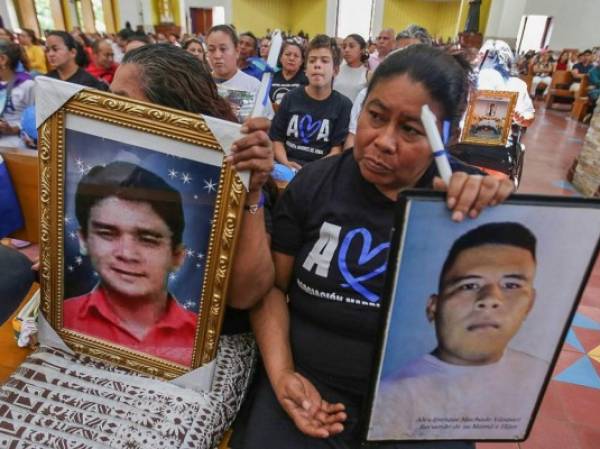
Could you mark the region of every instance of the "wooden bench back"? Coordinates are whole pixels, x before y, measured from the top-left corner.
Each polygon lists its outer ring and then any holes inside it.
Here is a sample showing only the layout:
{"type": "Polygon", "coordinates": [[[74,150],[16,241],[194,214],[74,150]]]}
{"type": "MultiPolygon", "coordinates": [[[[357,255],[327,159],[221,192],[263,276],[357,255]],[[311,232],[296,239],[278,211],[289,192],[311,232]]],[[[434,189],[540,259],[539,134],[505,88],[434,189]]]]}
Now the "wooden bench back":
{"type": "Polygon", "coordinates": [[[39,213],[39,181],[38,156],[36,151],[20,150],[8,148],[0,148],[0,154],[4,160],[12,181],[23,215],[25,224],[25,228],[11,234],[10,237],[28,241],[34,243],[39,243],[39,237],[40,220],[39,213]]]}

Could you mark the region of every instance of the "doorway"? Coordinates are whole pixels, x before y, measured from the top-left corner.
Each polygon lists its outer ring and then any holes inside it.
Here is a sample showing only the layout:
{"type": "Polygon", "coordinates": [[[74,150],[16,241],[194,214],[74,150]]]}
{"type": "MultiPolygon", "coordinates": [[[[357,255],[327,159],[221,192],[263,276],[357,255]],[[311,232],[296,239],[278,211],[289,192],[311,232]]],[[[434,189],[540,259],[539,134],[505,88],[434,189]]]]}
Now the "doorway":
{"type": "Polygon", "coordinates": [[[207,31],[212,27],[213,23],[213,12],[212,8],[190,8],[191,31],[195,34],[200,33],[206,35],[207,31]]]}

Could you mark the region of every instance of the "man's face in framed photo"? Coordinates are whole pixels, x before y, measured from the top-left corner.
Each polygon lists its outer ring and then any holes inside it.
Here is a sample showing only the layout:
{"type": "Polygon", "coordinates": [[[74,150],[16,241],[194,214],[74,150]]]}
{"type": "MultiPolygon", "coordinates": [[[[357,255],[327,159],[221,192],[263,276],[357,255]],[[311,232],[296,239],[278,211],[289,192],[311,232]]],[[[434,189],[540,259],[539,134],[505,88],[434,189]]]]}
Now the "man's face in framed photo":
{"type": "Polygon", "coordinates": [[[497,362],[502,356],[509,342],[519,330],[533,305],[535,297],[535,290],[533,286],[536,264],[531,252],[523,248],[509,245],[487,244],[463,250],[442,276],[439,294],[431,296],[427,305],[427,318],[435,324],[438,346],[435,354],[445,362],[458,365],[483,365],[497,362]]]}
{"type": "Polygon", "coordinates": [[[89,256],[92,264],[99,276],[102,284],[107,290],[132,299],[150,299],[166,293],[169,274],[181,266],[185,257],[182,244],[175,246],[172,240],[173,233],[161,216],[157,214],[149,202],[130,201],[111,196],[101,200],[91,208],[86,229],[80,231],[80,245],[89,256]]]}

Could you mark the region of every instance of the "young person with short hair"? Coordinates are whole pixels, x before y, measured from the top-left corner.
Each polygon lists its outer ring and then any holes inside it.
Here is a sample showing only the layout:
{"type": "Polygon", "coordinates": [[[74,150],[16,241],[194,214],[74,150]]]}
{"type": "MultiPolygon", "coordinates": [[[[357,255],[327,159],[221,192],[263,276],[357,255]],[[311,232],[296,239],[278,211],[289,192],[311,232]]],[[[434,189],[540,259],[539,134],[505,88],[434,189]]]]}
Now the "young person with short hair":
{"type": "Polygon", "coordinates": [[[348,132],[348,126],[352,104],[349,99],[332,88],[332,82],[341,62],[341,53],[334,39],[324,35],[317,35],[310,43],[306,52],[308,85],[290,91],[284,98],[273,120],[270,132],[270,136],[273,141],[276,161],[294,170],[298,170],[304,165],[320,158],[341,153],[343,143],[348,132]]]}

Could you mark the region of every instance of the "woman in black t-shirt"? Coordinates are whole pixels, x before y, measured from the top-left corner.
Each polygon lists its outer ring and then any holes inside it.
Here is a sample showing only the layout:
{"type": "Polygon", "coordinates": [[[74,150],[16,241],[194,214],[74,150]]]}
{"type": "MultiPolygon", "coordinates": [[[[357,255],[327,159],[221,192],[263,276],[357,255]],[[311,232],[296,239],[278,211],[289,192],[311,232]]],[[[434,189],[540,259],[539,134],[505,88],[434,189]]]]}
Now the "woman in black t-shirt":
{"type": "Polygon", "coordinates": [[[308,80],[304,72],[304,65],[303,50],[299,42],[293,39],[288,39],[283,44],[279,61],[282,69],[274,75],[273,78],[269,95],[272,103],[278,105],[280,104],[284,96],[291,90],[308,84],[308,80]]]}
{"type": "MultiPolygon", "coordinates": [[[[436,175],[431,151],[420,116],[422,106],[427,104],[437,117],[438,125],[449,119],[456,130],[466,104],[470,68],[465,60],[424,45],[415,45],[387,57],[375,71],[358,122],[355,148],[334,157],[321,159],[305,166],[287,187],[274,211],[272,245],[276,273],[275,286],[252,312],[251,319],[265,368],[259,372],[255,390],[235,425],[231,447],[248,449],[311,448],[357,449],[361,447],[359,431],[367,394],[380,317],[380,304],[396,198],[400,190],[411,186],[447,190],[447,205],[453,220],[460,221],[467,217],[475,218],[483,208],[503,201],[514,190],[510,181],[481,176],[478,171],[451,160],[454,172],[447,187],[436,175]]],[[[446,449],[473,448],[473,443],[457,441],[373,444],[373,448],[431,448],[446,449]]]]}

